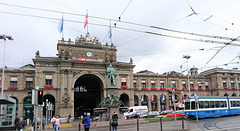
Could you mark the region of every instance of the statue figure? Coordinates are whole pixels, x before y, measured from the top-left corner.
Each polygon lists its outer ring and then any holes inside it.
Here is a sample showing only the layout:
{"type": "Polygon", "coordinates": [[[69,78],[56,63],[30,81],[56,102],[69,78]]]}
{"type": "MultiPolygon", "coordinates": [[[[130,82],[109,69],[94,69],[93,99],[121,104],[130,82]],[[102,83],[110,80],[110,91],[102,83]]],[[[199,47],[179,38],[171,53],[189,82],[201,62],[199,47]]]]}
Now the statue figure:
{"type": "Polygon", "coordinates": [[[38,57],[40,57],[40,53],[38,49],[36,53],[35,54],[36,59],[38,57]]]}
{"type": "Polygon", "coordinates": [[[119,101],[119,97],[116,93],[115,91],[113,95],[112,93],[113,99],[111,101],[110,105],[120,105],[119,101]]]}
{"type": "Polygon", "coordinates": [[[115,81],[115,77],[117,76],[115,71],[111,64],[110,64],[108,68],[107,69],[108,76],[109,80],[109,86],[116,86],[115,81]]]}
{"type": "Polygon", "coordinates": [[[71,60],[72,59],[73,53],[71,46],[68,50],[68,56],[71,60]]]}

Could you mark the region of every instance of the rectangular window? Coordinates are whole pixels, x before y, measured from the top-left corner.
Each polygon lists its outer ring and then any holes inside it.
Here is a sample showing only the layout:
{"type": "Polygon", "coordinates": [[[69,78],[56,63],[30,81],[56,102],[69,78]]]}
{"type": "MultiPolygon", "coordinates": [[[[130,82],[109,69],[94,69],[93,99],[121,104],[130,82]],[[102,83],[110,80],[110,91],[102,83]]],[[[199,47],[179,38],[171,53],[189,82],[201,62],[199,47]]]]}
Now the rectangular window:
{"type": "Polygon", "coordinates": [[[142,88],[146,88],[146,81],[144,80],[142,80],[142,88]]]}
{"type": "Polygon", "coordinates": [[[46,75],[45,78],[45,85],[52,85],[52,75],[46,75]]]}
{"type": "Polygon", "coordinates": [[[235,84],[231,82],[231,87],[235,87],[235,84]]]}
{"type": "Polygon", "coordinates": [[[232,105],[233,103],[233,107],[237,107],[236,102],[237,101],[233,101],[232,105]]]}
{"type": "Polygon", "coordinates": [[[172,88],[176,88],[176,82],[174,81],[172,81],[172,88]]]}
{"type": "Polygon", "coordinates": [[[17,77],[11,77],[10,80],[10,87],[17,87],[17,77]]]}
{"type": "Polygon", "coordinates": [[[195,109],[195,101],[192,101],[191,104],[191,110],[195,109]]]}
{"type": "Polygon", "coordinates": [[[215,101],[215,107],[218,108],[219,108],[219,101],[215,101]]]}
{"type": "Polygon", "coordinates": [[[164,88],[164,83],[160,83],[160,88],[164,88]]]}
{"type": "Polygon", "coordinates": [[[214,103],[214,101],[210,101],[210,108],[215,108],[214,103]]]}
{"type": "Polygon", "coordinates": [[[155,81],[153,79],[151,82],[151,88],[155,88],[155,81]]]}
{"type": "Polygon", "coordinates": [[[205,82],[205,88],[209,88],[208,83],[209,82],[205,82]]]}
{"type": "Polygon", "coordinates": [[[204,106],[205,108],[209,108],[209,101],[204,101],[204,106]]]}
{"type": "Polygon", "coordinates": [[[190,110],[190,102],[185,102],[185,110],[190,110]]]}
{"type": "Polygon", "coordinates": [[[225,101],[220,101],[220,108],[224,108],[225,107],[224,102],[225,101]]]}
{"type": "Polygon", "coordinates": [[[203,109],[204,107],[203,101],[199,101],[199,109],[203,109]]]}
{"type": "Polygon", "coordinates": [[[223,81],[223,87],[227,87],[226,81],[223,81]]]}
{"type": "Polygon", "coordinates": [[[26,80],[26,87],[33,87],[33,78],[31,77],[27,77],[26,80]]]}
{"type": "Polygon", "coordinates": [[[136,88],[137,86],[136,80],[133,80],[133,87],[136,88]]]}
{"type": "Polygon", "coordinates": [[[121,78],[121,84],[122,86],[126,86],[127,85],[126,80],[126,78],[121,78]]]}
{"type": "Polygon", "coordinates": [[[182,88],[186,88],[186,84],[182,84],[182,88]]]}
{"type": "Polygon", "coordinates": [[[1,81],[2,81],[0,76],[0,86],[2,86],[1,81]]]}
{"type": "Polygon", "coordinates": [[[236,101],[236,106],[239,107],[240,105],[239,101],[236,101]]]}
{"type": "Polygon", "coordinates": [[[201,82],[198,82],[198,88],[202,88],[201,82]]]}
{"type": "Polygon", "coordinates": [[[190,82],[190,88],[194,88],[194,83],[192,82],[190,82]]]}

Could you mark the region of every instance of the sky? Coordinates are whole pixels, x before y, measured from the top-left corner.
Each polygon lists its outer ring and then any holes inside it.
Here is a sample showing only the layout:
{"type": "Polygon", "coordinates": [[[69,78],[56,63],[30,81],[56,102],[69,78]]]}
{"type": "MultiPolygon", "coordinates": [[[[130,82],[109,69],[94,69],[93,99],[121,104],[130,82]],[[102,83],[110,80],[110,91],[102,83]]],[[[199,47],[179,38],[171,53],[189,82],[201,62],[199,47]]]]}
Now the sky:
{"type": "MultiPolygon", "coordinates": [[[[226,69],[239,68],[239,50],[240,44],[237,40],[231,41],[231,38],[238,38],[240,35],[240,17],[238,16],[240,0],[202,0],[200,1],[192,0],[99,0],[12,0],[0,0],[0,34],[12,35],[13,41],[6,40],[5,46],[5,65],[9,67],[19,67],[28,64],[33,64],[32,60],[35,56],[35,53],[38,49],[41,57],[55,57],[57,53],[57,43],[62,37],[62,33],[59,33],[57,27],[62,17],[64,18],[63,36],[65,40],[69,39],[74,40],[81,35],[86,36],[87,30],[84,26],[85,16],[88,11],[88,30],[92,38],[97,37],[102,44],[108,43],[112,42],[117,48],[117,62],[129,62],[131,57],[135,66],[134,73],[144,70],[148,70],[161,74],[165,72],[174,71],[181,72],[186,75],[186,69],[193,67],[198,67],[200,72],[217,67],[226,69]],[[110,23],[112,28],[112,40],[109,39],[109,29],[110,23]],[[191,57],[188,61],[182,57],[187,54],[191,57]],[[177,31],[186,32],[181,34],[177,31]],[[230,42],[230,46],[225,44],[230,42]],[[223,40],[224,36],[227,40],[223,40]],[[113,24],[116,23],[116,28],[113,24]],[[195,35],[200,34],[205,36],[195,35]]],[[[2,68],[3,62],[4,41],[0,40],[0,65],[2,68]]]]}

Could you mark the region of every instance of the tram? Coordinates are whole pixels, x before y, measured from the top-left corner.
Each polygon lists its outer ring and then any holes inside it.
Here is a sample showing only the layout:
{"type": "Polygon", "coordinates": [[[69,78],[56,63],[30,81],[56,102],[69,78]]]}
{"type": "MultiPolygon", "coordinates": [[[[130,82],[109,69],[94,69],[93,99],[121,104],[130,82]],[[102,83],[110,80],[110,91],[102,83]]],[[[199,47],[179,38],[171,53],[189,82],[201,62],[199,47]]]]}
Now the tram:
{"type": "Polygon", "coordinates": [[[197,96],[189,98],[191,99],[189,100],[191,101],[185,102],[185,112],[184,110],[185,116],[187,116],[191,119],[196,119],[196,117],[201,118],[213,117],[217,117],[229,115],[233,115],[240,114],[240,97],[219,96],[218,96],[197,96]]]}

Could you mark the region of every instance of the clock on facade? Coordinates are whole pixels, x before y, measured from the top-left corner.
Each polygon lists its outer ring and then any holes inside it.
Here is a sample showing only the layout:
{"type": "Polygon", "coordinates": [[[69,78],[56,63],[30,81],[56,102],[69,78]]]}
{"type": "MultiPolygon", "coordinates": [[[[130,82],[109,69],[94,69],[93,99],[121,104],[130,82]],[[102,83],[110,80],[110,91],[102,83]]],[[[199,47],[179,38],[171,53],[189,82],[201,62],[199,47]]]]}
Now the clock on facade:
{"type": "Polygon", "coordinates": [[[87,52],[86,54],[89,58],[90,56],[91,58],[92,54],[91,52],[87,52]]]}

